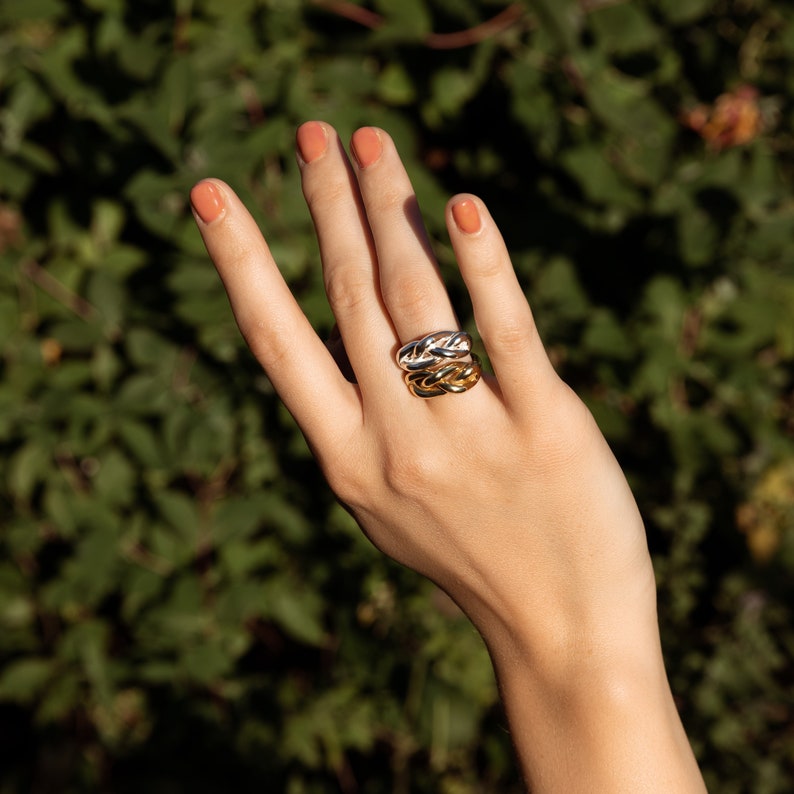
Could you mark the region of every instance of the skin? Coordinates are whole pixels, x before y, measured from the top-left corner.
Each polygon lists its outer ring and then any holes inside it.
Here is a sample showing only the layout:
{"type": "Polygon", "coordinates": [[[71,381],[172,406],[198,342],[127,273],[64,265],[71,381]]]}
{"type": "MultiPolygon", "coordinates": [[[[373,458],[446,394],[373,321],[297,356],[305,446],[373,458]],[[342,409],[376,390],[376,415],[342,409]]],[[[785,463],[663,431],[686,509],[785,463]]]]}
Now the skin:
{"type": "Polygon", "coordinates": [[[476,324],[495,372],[466,392],[424,400],[410,395],[393,357],[401,345],[435,330],[459,327],[416,211],[413,190],[392,141],[384,131],[367,127],[354,133],[350,159],[330,125],[308,121],[297,135],[304,193],[316,227],[327,293],[356,382],[351,383],[311,326],[287,287],[257,226],[230,187],[214,179],[199,183],[192,193],[197,224],[226,289],[241,332],[304,433],[332,489],[378,549],[435,581],[460,605],[483,636],[491,654],[523,774],[532,792],[665,792],[704,792],[705,788],[675,708],[663,665],[657,621],[655,585],[643,524],[625,477],[586,407],[556,374],[548,359],[500,233],[482,202],[469,194],[452,198],[445,213],[449,234],[473,306],[476,324]]]}

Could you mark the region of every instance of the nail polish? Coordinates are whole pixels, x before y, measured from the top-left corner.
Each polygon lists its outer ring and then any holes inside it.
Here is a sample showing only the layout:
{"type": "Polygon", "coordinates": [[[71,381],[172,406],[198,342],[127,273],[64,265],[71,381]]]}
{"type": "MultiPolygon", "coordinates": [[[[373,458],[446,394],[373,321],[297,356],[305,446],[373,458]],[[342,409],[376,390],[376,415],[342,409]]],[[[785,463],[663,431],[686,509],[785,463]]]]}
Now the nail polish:
{"type": "Polygon", "coordinates": [[[309,121],[299,127],[296,134],[296,141],[299,155],[304,163],[308,164],[318,159],[326,152],[328,143],[327,134],[325,128],[319,123],[315,121],[309,121]]]}
{"type": "Polygon", "coordinates": [[[380,158],[383,148],[380,136],[376,130],[370,127],[366,127],[358,130],[353,134],[351,142],[353,153],[358,163],[360,168],[364,169],[372,165],[380,158]]]}
{"type": "Polygon", "coordinates": [[[481,227],[481,223],[480,218],[476,204],[467,198],[455,204],[452,208],[452,215],[455,222],[459,229],[463,232],[469,234],[477,232],[481,227]]]}
{"type": "Polygon", "coordinates": [[[196,212],[204,224],[210,224],[220,216],[225,207],[222,194],[219,188],[213,183],[209,181],[202,181],[193,187],[190,194],[191,203],[196,212]]]}

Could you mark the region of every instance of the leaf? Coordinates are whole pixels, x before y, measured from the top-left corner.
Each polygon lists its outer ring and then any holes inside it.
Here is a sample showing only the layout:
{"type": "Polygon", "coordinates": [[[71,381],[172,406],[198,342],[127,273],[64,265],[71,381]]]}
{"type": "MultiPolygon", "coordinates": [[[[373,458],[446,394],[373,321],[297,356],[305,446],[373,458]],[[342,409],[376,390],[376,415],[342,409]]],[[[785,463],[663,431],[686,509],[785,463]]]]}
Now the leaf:
{"type": "Polygon", "coordinates": [[[29,501],[37,485],[45,480],[49,471],[53,466],[54,462],[52,449],[38,441],[32,439],[16,453],[10,464],[8,479],[8,487],[11,494],[17,499],[23,502],[29,501]]]}
{"type": "Polygon", "coordinates": [[[152,169],[138,170],[124,190],[124,194],[133,204],[138,218],[154,233],[168,237],[176,234],[180,223],[183,219],[183,210],[187,190],[179,187],[173,175],[169,174],[160,174],[152,169]]]}
{"type": "Polygon", "coordinates": [[[595,34],[599,46],[608,53],[622,56],[626,56],[652,49],[661,41],[661,29],[655,25],[644,11],[635,4],[622,3],[615,5],[608,5],[591,12],[587,18],[588,22],[595,34]]]}
{"type": "Polygon", "coordinates": [[[579,185],[588,199],[596,204],[612,204],[620,206],[633,207],[638,204],[638,196],[623,180],[615,167],[607,161],[601,148],[593,146],[584,146],[570,149],[561,156],[561,163],[579,185]]]}
{"type": "Polygon", "coordinates": [[[206,684],[215,682],[227,673],[231,666],[232,661],[222,647],[215,643],[207,642],[185,648],[181,658],[181,667],[188,679],[197,683],[206,684]]]}
{"type": "Polygon", "coordinates": [[[0,295],[0,353],[11,340],[17,330],[20,319],[19,314],[17,301],[10,296],[0,295]]]}
{"type": "Polygon", "coordinates": [[[257,494],[229,497],[219,502],[213,507],[212,516],[213,533],[222,546],[234,541],[248,539],[266,524],[272,503],[272,498],[266,494],[257,494]]]}
{"type": "Polygon", "coordinates": [[[92,350],[96,345],[105,341],[99,324],[82,320],[69,320],[60,323],[52,329],[52,337],[57,340],[66,351],[73,352],[84,352],[92,350]]]}
{"type": "Polygon", "coordinates": [[[582,19],[582,14],[579,4],[574,0],[538,0],[537,8],[545,26],[555,35],[561,48],[568,53],[576,48],[580,31],[582,19]]]}
{"type": "Polygon", "coordinates": [[[416,91],[407,71],[398,63],[388,63],[380,74],[378,80],[379,95],[386,103],[394,105],[402,105],[409,104],[415,100],[416,91]]]}
{"type": "Polygon", "coordinates": [[[118,426],[118,432],[126,447],[134,455],[138,462],[149,469],[157,469],[165,467],[167,463],[166,453],[162,446],[161,441],[152,427],[134,419],[125,417],[118,426]]]}
{"type": "Polygon", "coordinates": [[[43,695],[41,702],[35,712],[35,718],[37,723],[43,726],[51,726],[56,729],[66,719],[83,705],[83,691],[81,678],[71,669],[58,672],[51,685],[43,695]]]}
{"type": "Polygon", "coordinates": [[[457,114],[461,108],[471,97],[476,89],[476,84],[472,75],[460,69],[447,68],[436,73],[431,86],[433,107],[438,109],[442,115],[453,116],[457,114]]]}
{"type": "Polygon", "coordinates": [[[129,330],[125,335],[125,346],[132,362],[142,368],[151,368],[168,373],[172,372],[175,366],[178,353],[172,341],[148,328],[136,327],[129,330]]]}
{"type": "Polygon", "coordinates": [[[97,471],[93,478],[93,485],[96,496],[106,504],[116,506],[129,506],[133,501],[137,479],[136,471],[124,455],[118,450],[110,449],[97,459],[97,471]]]}
{"type": "Polygon", "coordinates": [[[510,73],[511,99],[511,112],[527,130],[539,152],[545,157],[552,157],[556,152],[560,137],[562,124],[558,106],[553,97],[544,85],[544,75],[538,65],[529,61],[518,61],[513,64],[510,73]]]}
{"type": "Polygon", "coordinates": [[[0,701],[24,703],[29,703],[40,697],[55,671],[55,666],[52,660],[48,658],[25,658],[6,664],[0,676],[0,701]]]}
{"type": "Polygon", "coordinates": [[[319,594],[285,575],[278,575],[267,581],[263,588],[261,611],[263,615],[272,619],[286,632],[295,639],[306,644],[316,646],[324,643],[326,634],[322,624],[323,602],[319,594]]]}
{"type": "Polygon", "coordinates": [[[586,328],[581,344],[588,350],[600,358],[607,357],[625,360],[632,357],[634,346],[623,327],[611,313],[603,309],[594,313],[586,328]]]}
{"type": "Polygon", "coordinates": [[[42,19],[59,15],[64,12],[64,6],[60,0],[5,0],[0,9],[0,22],[10,24],[29,20],[42,19]]]}
{"type": "Polygon", "coordinates": [[[228,573],[230,577],[235,578],[268,568],[274,568],[285,562],[285,556],[283,551],[273,539],[265,539],[260,541],[245,543],[238,541],[227,541],[220,546],[220,553],[223,567],[228,573]]]}
{"type": "Polygon", "coordinates": [[[683,213],[678,216],[678,229],[681,255],[684,261],[693,266],[702,266],[711,262],[716,252],[719,241],[719,232],[706,210],[693,206],[689,212],[683,213]]]}
{"type": "Polygon", "coordinates": [[[107,273],[100,271],[92,274],[89,280],[86,293],[87,300],[96,307],[104,318],[108,331],[116,331],[123,323],[126,306],[126,297],[125,292],[121,284],[107,273]]]}
{"type": "Polygon", "coordinates": [[[121,385],[115,399],[117,409],[125,411],[130,414],[157,415],[164,413],[171,404],[171,398],[169,386],[161,377],[147,373],[139,373],[130,375],[121,385]]]}
{"type": "Polygon", "coordinates": [[[376,0],[376,6],[383,15],[385,24],[376,31],[372,39],[384,42],[400,41],[400,42],[421,40],[426,35],[431,32],[431,19],[426,4],[419,0],[403,0],[399,3],[395,3],[390,0],[376,0]]]}
{"type": "Polygon", "coordinates": [[[117,377],[122,370],[122,364],[119,358],[112,349],[110,345],[104,344],[98,346],[94,349],[91,364],[91,373],[94,380],[100,389],[106,392],[110,390],[117,377]]]}
{"type": "Polygon", "coordinates": [[[589,303],[571,263],[565,259],[558,257],[546,263],[534,286],[535,299],[540,306],[547,304],[554,307],[554,311],[567,319],[580,319],[589,313],[589,303]]]}
{"type": "Polygon", "coordinates": [[[195,500],[186,494],[173,490],[162,490],[155,495],[155,500],[160,514],[179,535],[183,542],[194,543],[197,537],[202,524],[201,518],[195,500]]]}
{"type": "Polygon", "coordinates": [[[703,16],[711,10],[713,6],[713,0],[656,0],[656,5],[671,23],[681,25],[691,23],[703,16]]]}

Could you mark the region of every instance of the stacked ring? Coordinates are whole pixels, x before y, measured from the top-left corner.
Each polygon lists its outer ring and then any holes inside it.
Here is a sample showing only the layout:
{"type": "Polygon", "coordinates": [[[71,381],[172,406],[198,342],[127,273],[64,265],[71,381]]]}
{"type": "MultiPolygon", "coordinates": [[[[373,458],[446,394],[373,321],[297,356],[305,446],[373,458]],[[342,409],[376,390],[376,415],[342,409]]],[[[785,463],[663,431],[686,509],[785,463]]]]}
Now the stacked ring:
{"type": "Polygon", "coordinates": [[[463,393],[476,384],[480,378],[482,370],[479,358],[472,350],[472,338],[468,333],[461,331],[438,331],[413,341],[403,346],[398,352],[396,358],[398,364],[407,374],[403,377],[412,395],[423,398],[428,398],[450,393],[463,393]]]}

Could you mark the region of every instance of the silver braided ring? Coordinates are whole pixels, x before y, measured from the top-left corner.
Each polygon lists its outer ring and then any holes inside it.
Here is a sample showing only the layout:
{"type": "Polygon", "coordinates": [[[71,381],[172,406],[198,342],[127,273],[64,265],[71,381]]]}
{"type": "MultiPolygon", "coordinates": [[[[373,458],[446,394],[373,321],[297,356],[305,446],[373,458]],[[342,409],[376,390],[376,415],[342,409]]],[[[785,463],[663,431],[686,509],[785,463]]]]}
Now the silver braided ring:
{"type": "Polygon", "coordinates": [[[404,345],[397,353],[396,360],[401,369],[406,370],[405,381],[412,394],[417,397],[428,398],[449,393],[462,393],[474,386],[481,377],[481,364],[478,356],[472,352],[472,338],[468,333],[461,331],[438,331],[404,345]]]}

